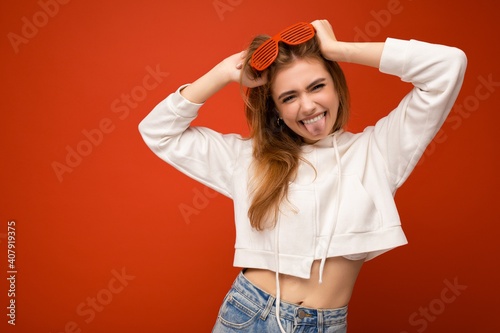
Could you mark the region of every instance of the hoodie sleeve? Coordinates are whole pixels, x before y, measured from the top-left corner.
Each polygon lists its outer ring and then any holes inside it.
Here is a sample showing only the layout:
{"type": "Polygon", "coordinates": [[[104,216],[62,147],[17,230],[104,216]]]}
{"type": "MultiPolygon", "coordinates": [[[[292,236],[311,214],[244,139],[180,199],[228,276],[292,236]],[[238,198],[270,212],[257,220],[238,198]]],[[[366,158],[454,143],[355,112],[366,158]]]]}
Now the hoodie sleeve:
{"type": "Polygon", "coordinates": [[[467,62],[464,52],[457,48],[411,40],[407,41],[388,38],[385,44],[379,69],[381,72],[398,76],[405,82],[410,82],[415,86],[401,101],[397,107],[387,116],[379,120],[375,126],[373,133],[373,139],[386,162],[389,175],[396,188],[402,185],[412,171],[428,145],[440,129],[451,109],[456,99],[462,84],[467,62]]]}
{"type": "Polygon", "coordinates": [[[145,143],[157,156],[183,173],[226,196],[232,198],[232,182],[233,168],[243,139],[238,135],[232,134],[224,135],[208,128],[191,126],[191,122],[195,119],[202,104],[195,104],[184,98],[180,93],[184,85],[159,103],[139,124],[139,130],[145,143]]]}

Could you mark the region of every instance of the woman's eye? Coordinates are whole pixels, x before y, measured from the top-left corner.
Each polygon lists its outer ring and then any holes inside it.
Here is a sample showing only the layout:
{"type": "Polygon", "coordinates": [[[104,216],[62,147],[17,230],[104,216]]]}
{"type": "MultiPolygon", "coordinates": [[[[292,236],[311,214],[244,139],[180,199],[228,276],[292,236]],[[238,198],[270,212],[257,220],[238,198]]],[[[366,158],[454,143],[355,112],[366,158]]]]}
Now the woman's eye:
{"type": "Polygon", "coordinates": [[[312,88],[313,92],[314,90],[318,90],[325,86],[326,85],[322,83],[317,85],[316,85],[312,88]]]}
{"type": "Polygon", "coordinates": [[[288,96],[284,98],[283,97],[282,103],[286,103],[291,101],[292,99],[293,101],[294,96],[292,95],[293,96],[288,96]]]}

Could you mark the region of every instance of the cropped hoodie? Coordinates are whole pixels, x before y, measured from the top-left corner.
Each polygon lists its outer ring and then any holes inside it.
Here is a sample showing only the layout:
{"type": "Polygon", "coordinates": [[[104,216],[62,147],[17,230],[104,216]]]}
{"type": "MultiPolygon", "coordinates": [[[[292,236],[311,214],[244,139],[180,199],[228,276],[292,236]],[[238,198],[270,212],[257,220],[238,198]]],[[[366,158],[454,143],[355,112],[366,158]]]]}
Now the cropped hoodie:
{"type": "Polygon", "coordinates": [[[252,140],[243,138],[237,134],[222,134],[208,128],[190,126],[202,105],[190,102],[180,94],[180,88],[158,104],[140,123],[139,130],[147,146],[159,157],[183,173],[233,200],[236,231],[234,266],[263,269],[309,279],[313,260],[321,260],[320,279],[325,260],[329,257],[344,256],[350,259],[362,258],[369,260],[387,251],[407,243],[394,200],[395,193],[411,173],[425,149],[440,128],[452,107],[462,84],[467,61],[464,53],[456,48],[412,40],[408,41],[388,38],[385,44],[379,68],[381,72],[398,76],[403,81],[413,83],[413,88],[389,114],[359,134],[340,130],[313,144],[303,146],[302,155],[310,164],[301,162],[296,178],[289,184],[288,200],[284,200],[280,208],[277,224],[274,228],[258,231],[252,228],[247,214],[250,204],[248,182],[252,168],[252,140]]]}

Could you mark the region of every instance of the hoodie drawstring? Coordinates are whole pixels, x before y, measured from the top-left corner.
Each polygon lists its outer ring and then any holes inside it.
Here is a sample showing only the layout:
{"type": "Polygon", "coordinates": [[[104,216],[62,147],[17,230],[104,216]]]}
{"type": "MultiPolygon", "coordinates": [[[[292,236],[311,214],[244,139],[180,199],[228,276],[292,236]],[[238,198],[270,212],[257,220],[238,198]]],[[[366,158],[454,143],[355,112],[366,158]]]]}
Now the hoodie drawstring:
{"type": "MultiPolygon", "coordinates": [[[[339,213],[340,202],[341,182],[341,166],[340,155],[338,150],[337,139],[336,140],[337,134],[336,132],[333,136],[333,141],[336,161],[337,163],[337,168],[338,178],[335,201],[335,209],[337,216],[333,222],[328,235],[328,241],[323,256],[321,260],[319,272],[319,283],[322,283],[322,280],[324,268],[328,254],[328,252],[335,230],[339,213]]],[[[279,218],[275,228],[275,262],[276,268],[275,272],[276,280],[276,319],[281,332],[283,333],[287,333],[283,327],[280,320],[280,292],[279,269],[279,218]]]]}
{"type": "Polygon", "coordinates": [[[338,178],[335,201],[335,207],[336,217],[332,224],[331,228],[328,234],[328,241],[323,256],[321,260],[319,272],[319,282],[321,285],[323,274],[324,268],[328,254],[328,252],[333,236],[336,227],[339,214],[340,201],[341,185],[341,162],[337,142],[337,133],[335,133],[333,137],[333,141],[336,161],[337,163],[337,168],[338,178]]]}
{"type": "Polygon", "coordinates": [[[276,319],[281,332],[283,333],[287,333],[283,327],[280,320],[280,292],[279,269],[279,218],[278,220],[275,229],[275,260],[276,268],[275,272],[276,280],[276,301],[275,305],[276,307],[276,319]]]}

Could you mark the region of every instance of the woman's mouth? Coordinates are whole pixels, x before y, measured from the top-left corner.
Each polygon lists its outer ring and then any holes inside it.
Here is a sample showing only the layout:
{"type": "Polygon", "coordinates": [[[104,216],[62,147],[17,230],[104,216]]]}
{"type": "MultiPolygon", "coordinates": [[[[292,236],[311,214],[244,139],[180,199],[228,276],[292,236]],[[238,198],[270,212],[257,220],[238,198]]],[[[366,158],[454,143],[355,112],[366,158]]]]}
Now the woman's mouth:
{"type": "Polygon", "coordinates": [[[309,133],[313,136],[316,136],[321,134],[325,131],[326,123],[326,111],[312,118],[306,120],[302,120],[300,121],[304,126],[309,133]]]}
{"type": "Polygon", "coordinates": [[[311,124],[318,121],[324,117],[326,116],[326,112],[323,112],[315,117],[307,120],[303,120],[301,121],[304,125],[309,124],[311,124]]]}

